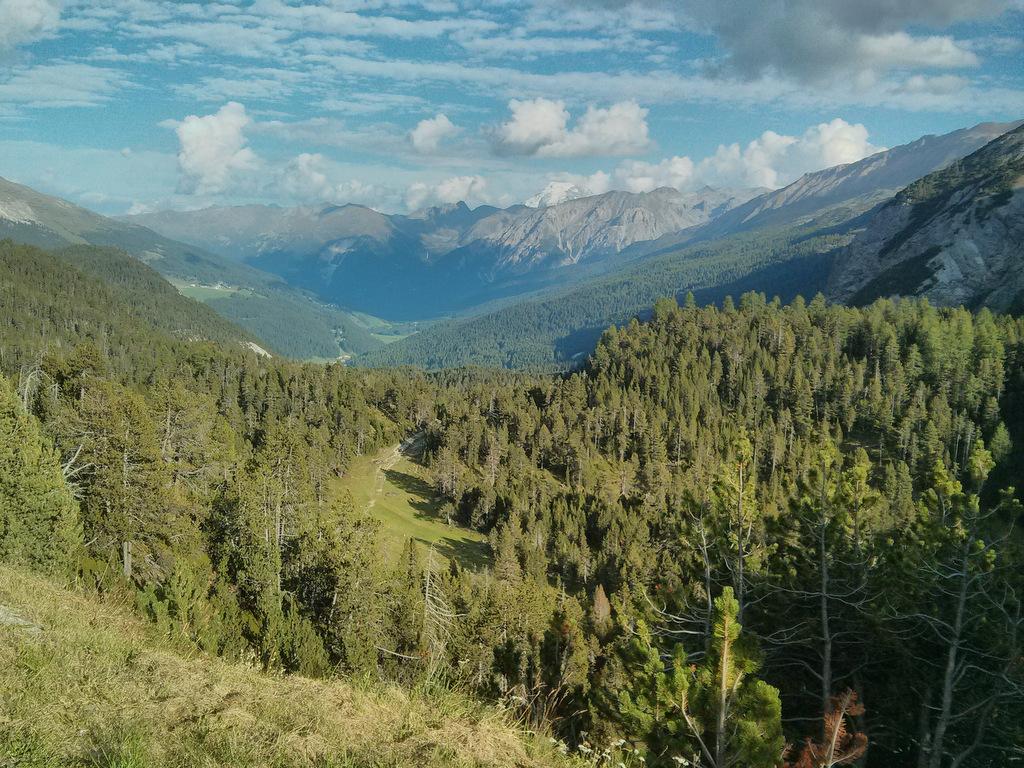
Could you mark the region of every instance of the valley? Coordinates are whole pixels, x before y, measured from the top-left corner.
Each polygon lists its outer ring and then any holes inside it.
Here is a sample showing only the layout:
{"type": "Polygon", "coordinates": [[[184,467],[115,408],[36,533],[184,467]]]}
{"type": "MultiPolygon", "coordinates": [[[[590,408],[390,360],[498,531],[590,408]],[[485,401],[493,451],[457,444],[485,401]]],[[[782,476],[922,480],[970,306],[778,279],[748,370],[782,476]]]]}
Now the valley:
{"type": "Polygon", "coordinates": [[[0,768],[1024,768],[1024,0],[230,0],[0,0],[0,768]]]}
{"type": "MultiPolygon", "coordinates": [[[[834,260],[864,262],[862,256],[839,256],[848,248],[862,250],[863,230],[876,209],[919,178],[967,155],[1017,125],[986,123],[940,136],[929,136],[851,164],[812,173],[781,189],[718,190],[708,187],[686,193],[661,188],[648,193],[579,194],[558,186],[526,206],[437,206],[405,215],[387,215],[359,205],[289,208],[255,206],[149,213],[112,221],[10,183],[0,189],[7,213],[0,217],[0,233],[34,243],[88,242],[121,246],[156,268],[184,292],[256,336],[273,352],[306,359],[352,361],[360,365],[418,365],[434,368],[477,364],[555,370],[577,365],[606,326],[644,315],[659,296],[692,294],[702,303],[754,289],[785,299],[822,292],[840,299],[854,294],[833,271],[834,260]]],[[[982,303],[986,300],[964,294],[939,301],[982,303]]],[[[1012,306],[1010,295],[993,306],[1012,306]]]]}

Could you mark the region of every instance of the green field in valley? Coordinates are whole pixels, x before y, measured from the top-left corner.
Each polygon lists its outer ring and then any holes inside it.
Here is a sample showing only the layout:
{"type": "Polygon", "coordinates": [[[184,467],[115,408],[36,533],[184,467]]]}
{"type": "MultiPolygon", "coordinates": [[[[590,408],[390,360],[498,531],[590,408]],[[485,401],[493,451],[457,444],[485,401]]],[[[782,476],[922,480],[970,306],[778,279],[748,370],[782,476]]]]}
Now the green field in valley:
{"type": "Polygon", "coordinates": [[[223,285],[202,285],[174,279],[168,279],[182,295],[200,301],[205,302],[211,299],[220,298],[237,294],[252,295],[252,290],[223,285]]]}
{"type": "Polygon", "coordinates": [[[357,510],[365,511],[382,523],[382,537],[389,556],[397,560],[410,537],[426,549],[432,547],[438,554],[457,560],[461,565],[476,568],[489,563],[490,553],[486,537],[474,531],[447,523],[441,510],[442,505],[429,482],[425,468],[395,444],[374,456],[357,457],[351,464],[344,478],[338,481],[338,492],[348,490],[357,510]]]}

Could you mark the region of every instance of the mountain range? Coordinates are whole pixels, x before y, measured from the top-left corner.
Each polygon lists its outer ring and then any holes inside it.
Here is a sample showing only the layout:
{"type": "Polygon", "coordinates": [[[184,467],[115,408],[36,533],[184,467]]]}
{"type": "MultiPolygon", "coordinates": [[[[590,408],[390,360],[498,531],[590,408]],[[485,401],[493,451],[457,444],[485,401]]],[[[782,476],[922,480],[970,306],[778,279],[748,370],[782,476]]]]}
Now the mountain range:
{"type": "MultiPolygon", "coordinates": [[[[848,298],[830,278],[835,262],[851,263],[850,245],[863,234],[875,211],[902,188],[973,153],[1021,126],[1017,123],[987,123],[941,136],[928,136],[853,163],[807,174],[784,188],[763,194],[701,225],[651,241],[634,244],[622,254],[621,269],[565,289],[468,318],[439,324],[361,358],[368,364],[416,364],[434,368],[478,364],[512,367],[565,367],[588,351],[605,327],[647,313],[658,297],[674,295],[681,300],[692,291],[699,301],[717,301],[752,290],[788,300],[799,294],[827,293],[834,299],[848,298]]],[[[1009,264],[1021,265],[1020,239],[1006,238],[1004,244],[1009,264]]],[[[976,297],[968,296],[967,303],[978,304],[976,297]]]]}
{"type": "Polygon", "coordinates": [[[196,211],[168,211],[131,216],[127,221],[278,276],[291,285],[316,294],[321,300],[392,320],[407,321],[477,313],[494,301],[503,303],[543,293],[564,290],[690,243],[720,239],[738,233],[818,220],[837,225],[865,212],[912,182],[971,153],[1014,126],[986,123],[940,136],[928,136],[855,162],[811,173],[778,190],[755,189],[719,190],[708,187],[686,193],[667,187],[644,193],[615,191],[593,196],[569,182],[553,182],[526,204],[503,209],[486,206],[471,209],[464,203],[426,209],[409,215],[388,215],[357,204],[288,208],[269,206],[214,207],[196,211]]]}
{"type": "Polygon", "coordinates": [[[706,223],[763,192],[759,190],[718,190],[707,187],[689,194],[665,187],[646,193],[614,192],[570,199],[550,205],[519,205],[504,209],[482,206],[471,210],[465,203],[430,208],[408,215],[387,215],[358,205],[288,208],[251,206],[143,214],[128,219],[153,230],[278,275],[290,283],[316,292],[325,300],[391,319],[407,320],[461,312],[488,301],[574,281],[608,268],[627,247],[706,223]]]}
{"type": "Polygon", "coordinates": [[[564,366],[589,349],[601,328],[645,312],[659,296],[693,293],[704,302],[754,289],[786,298],[823,291],[835,300],[858,303],[893,294],[927,295],[939,303],[1012,309],[1020,307],[1020,168],[1021,123],[986,123],[940,136],[928,136],[852,163],[809,173],[780,190],[704,188],[686,193],[672,188],[593,195],[569,182],[553,182],[526,204],[502,208],[455,203],[399,216],[352,204],[285,208],[255,205],[157,212],[112,219],[0,179],[0,236],[45,247],[87,244],[118,247],[157,270],[187,296],[199,299],[276,352],[302,358],[352,356],[373,364],[564,366]]]}

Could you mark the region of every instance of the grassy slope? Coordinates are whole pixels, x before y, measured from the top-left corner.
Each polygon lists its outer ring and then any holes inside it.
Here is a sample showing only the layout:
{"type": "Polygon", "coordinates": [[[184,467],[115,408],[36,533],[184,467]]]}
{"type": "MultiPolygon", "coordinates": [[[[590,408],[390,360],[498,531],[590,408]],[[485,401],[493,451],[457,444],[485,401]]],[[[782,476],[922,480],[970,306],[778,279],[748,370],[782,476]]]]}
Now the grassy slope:
{"type": "Polygon", "coordinates": [[[382,537],[389,559],[396,560],[410,537],[426,547],[433,546],[436,552],[450,558],[456,558],[463,566],[478,567],[489,562],[489,549],[485,536],[467,529],[448,525],[441,516],[439,503],[428,480],[424,467],[391,447],[374,456],[362,456],[353,461],[344,478],[337,482],[336,491],[349,491],[357,510],[364,510],[382,523],[382,537]]]}
{"type": "Polygon", "coordinates": [[[519,733],[501,713],[450,693],[410,694],[391,687],[268,675],[246,666],[175,650],[155,636],[153,627],[135,618],[121,605],[61,587],[38,577],[0,565],[0,765],[100,768],[227,767],[353,767],[490,766],[494,768],[527,768],[566,765],[546,741],[519,733]],[[40,629],[11,624],[11,611],[40,629]]]}

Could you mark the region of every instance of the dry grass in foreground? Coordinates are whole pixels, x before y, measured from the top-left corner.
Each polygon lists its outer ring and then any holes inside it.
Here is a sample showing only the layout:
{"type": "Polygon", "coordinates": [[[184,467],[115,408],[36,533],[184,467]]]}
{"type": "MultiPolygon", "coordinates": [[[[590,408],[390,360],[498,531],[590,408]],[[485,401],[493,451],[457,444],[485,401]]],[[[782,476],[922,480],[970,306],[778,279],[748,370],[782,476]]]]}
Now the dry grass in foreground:
{"type": "Polygon", "coordinates": [[[468,766],[515,768],[568,765],[547,742],[516,730],[500,712],[449,693],[417,695],[390,686],[267,675],[255,669],[196,654],[185,658],[159,641],[150,627],[121,606],[60,587],[44,579],[0,565],[0,606],[7,609],[0,624],[0,766],[76,766],[102,768],[250,766],[385,767],[468,766]]]}

